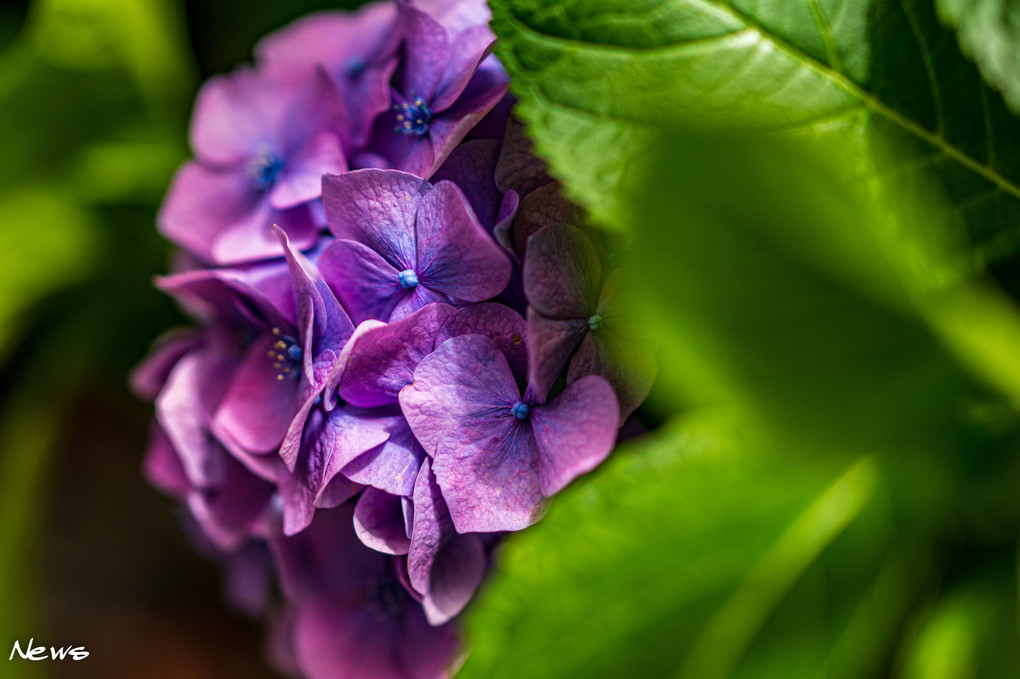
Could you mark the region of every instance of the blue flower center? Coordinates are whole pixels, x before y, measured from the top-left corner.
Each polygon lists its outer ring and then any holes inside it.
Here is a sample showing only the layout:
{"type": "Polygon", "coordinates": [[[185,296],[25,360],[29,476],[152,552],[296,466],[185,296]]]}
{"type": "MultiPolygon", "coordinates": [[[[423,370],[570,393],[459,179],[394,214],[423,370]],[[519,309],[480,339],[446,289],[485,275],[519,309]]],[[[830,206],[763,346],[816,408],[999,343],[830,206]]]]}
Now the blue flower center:
{"type": "Polygon", "coordinates": [[[528,405],[522,402],[518,401],[511,407],[511,414],[518,419],[522,421],[528,419],[530,413],[530,409],[528,405]]]}
{"type": "Polygon", "coordinates": [[[346,62],[345,70],[348,77],[355,79],[363,75],[366,70],[368,65],[365,59],[356,56],[351,58],[346,62]]]}
{"type": "Polygon", "coordinates": [[[419,96],[415,96],[411,103],[405,102],[393,107],[398,113],[397,117],[398,125],[395,129],[398,134],[424,136],[429,132],[429,123],[432,117],[433,113],[424,100],[419,96]]]}
{"type": "Polygon", "coordinates": [[[268,353],[269,357],[274,360],[273,367],[277,372],[276,379],[281,381],[289,376],[293,377],[298,375],[299,371],[295,370],[295,365],[303,359],[303,351],[298,342],[294,338],[282,334],[279,328],[272,328],[272,334],[278,338],[268,353]]]}
{"type": "Polygon", "coordinates": [[[594,314],[589,317],[587,322],[590,330],[596,331],[603,327],[603,317],[599,314],[594,314]]]}
{"type": "Polygon", "coordinates": [[[416,272],[411,269],[406,269],[398,274],[399,283],[403,289],[413,289],[418,286],[419,282],[416,272]]]}
{"type": "Polygon", "coordinates": [[[265,145],[248,161],[246,169],[249,177],[257,190],[264,191],[274,184],[283,167],[283,161],[265,145]]]}

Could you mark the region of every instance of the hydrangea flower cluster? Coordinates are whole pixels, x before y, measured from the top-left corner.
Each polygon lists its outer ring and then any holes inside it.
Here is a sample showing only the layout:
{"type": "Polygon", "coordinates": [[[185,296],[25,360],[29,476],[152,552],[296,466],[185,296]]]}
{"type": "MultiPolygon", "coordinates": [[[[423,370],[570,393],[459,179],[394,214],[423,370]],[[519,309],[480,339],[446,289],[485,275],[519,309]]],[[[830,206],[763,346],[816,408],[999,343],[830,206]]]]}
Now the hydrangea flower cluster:
{"type": "Polygon", "coordinates": [[[647,395],[655,369],[647,351],[635,351],[608,251],[583,229],[510,117],[506,74],[490,52],[494,41],[484,0],[421,0],[374,3],[355,13],[314,14],[262,40],[253,66],[210,80],[199,92],[190,129],[194,158],[177,173],[158,218],[160,231],[180,248],[172,273],[157,280],[200,324],[166,336],[134,375],[134,388],[155,403],[156,416],[144,470],[153,484],[181,501],[194,538],[225,564],[235,601],[272,619],[274,659],[293,673],[309,677],[441,677],[452,673],[460,649],[453,621],[480,586],[499,538],[538,521],[547,499],[606,459],[622,422],[647,395]]]}

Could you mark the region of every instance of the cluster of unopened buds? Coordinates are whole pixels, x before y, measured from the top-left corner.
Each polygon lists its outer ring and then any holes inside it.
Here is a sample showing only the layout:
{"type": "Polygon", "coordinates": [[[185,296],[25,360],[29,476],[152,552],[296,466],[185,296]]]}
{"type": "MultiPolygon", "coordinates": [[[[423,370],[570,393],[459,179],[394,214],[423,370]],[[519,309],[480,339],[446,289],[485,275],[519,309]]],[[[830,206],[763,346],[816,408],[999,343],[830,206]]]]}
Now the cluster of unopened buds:
{"type": "Polygon", "coordinates": [[[356,13],[326,13],[307,17],[264,39],[256,48],[255,65],[208,81],[197,98],[191,128],[192,159],[176,175],[158,218],[161,233],[180,247],[173,270],[157,283],[199,321],[199,326],[167,335],[133,376],[136,390],[155,402],[156,417],[144,471],[155,486],[180,499],[195,540],[223,561],[234,601],[271,619],[275,661],[293,673],[311,677],[438,677],[450,675],[461,653],[454,621],[483,581],[499,538],[538,521],[548,498],[607,459],[623,422],[649,392],[655,367],[648,351],[636,351],[620,300],[621,282],[605,239],[580,227],[576,210],[562,199],[510,114],[506,74],[491,52],[494,41],[484,0],[418,0],[375,3],[356,13]]]}

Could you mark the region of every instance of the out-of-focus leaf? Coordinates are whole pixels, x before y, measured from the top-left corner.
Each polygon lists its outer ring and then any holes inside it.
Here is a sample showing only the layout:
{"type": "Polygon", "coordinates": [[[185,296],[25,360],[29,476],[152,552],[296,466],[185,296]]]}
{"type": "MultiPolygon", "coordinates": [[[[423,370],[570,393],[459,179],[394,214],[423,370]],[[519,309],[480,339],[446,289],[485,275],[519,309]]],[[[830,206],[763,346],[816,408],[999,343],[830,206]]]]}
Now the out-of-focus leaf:
{"type": "Polygon", "coordinates": [[[677,124],[737,125],[794,134],[843,156],[859,157],[867,169],[872,159],[871,139],[891,140],[897,152],[873,157],[907,184],[934,176],[949,202],[947,221],[966,232],[974,245],[970,257],[974,265],[1015,252],[1020,235],[1020,125],[956,46],[953,34],[940,26],[930,2],[919,0],[665,0],[568,0],[551,4],[540,0],[493,0],[494,28],[501,39],[496,51],[510,70],[520,109],[539,150],[574,198],[590,209],[597,220],[616,229],[630,227],[620,214],[617,188],[624,170],[639,159],[649,129],[677,124]]]}
{"type": "Polygon", "coordinates": [[[983,569],[970,576],[967,581],[952,588],[918,622],[917,636],[902,649],[901,671],[895,675],[897,679],[995,679],[1013,676],[1020,665],[1020,644],[1017,639],[1016,584],[1013,569],[1006,563],[983,569]]]}
{"type": "Polygon", "coordinates": [[[888,660],[898,629],[919,591],[926,588],[928,563],[922,541],[900,540],[892,517],[882,468],[874,459],[832,454],[808,463],[790,463],[713,418],[698,415],[619,451],[594,478],[562,495],[542,523],[507,543],[498,576],[470,614],[468,628],[474,646],[461,677],[587,678],[634,676],[716,679],[722,677],[870,677],[888,660]]]}
{"type": "Polygon", "coordinates": [[[935,0],[942,19],[956,28],[959,40],[965,52],[972,56],[987,81],[994,87],[1002,91],[1014,110],[1020,110],[1020,3],[1015,0],[935,0]]]}
{"type": "Polygon", "coordinates": [[[897,263],[886,212],[866,195],[842,186],[837,176],[809,155],[792,151],[787,145],[753,139],[691,134],[662,139],[650,152],[646,170],[635,175],[629,193],[636,232],[635,276],[649,331],[663,343],[660,358],[663,377],[701,401],[733,403],[759,425],[798,439],[862,450],[874,447],[947,443],[965,395],[974,392],[970,378],[928,324],[916,303],[909,273],[897,263]]]}
{"type": "Polygon", "coordinates": [[[91,214],[70,202],[62,195],[46,188],[34,188],[0,194],[0,275],[0,360],[4,359],[13,341],[19,338],[24,327],[23,314],[46,295],[79,281],[94,268],[97,251],[97,227],[91,214]]]}
{"type": "Polygon", "coordinates": [[[168,0],[36,0],[32,6],[25,37],[36,57],[71,71],[87,71],[124,69],[133,76],[150,103],[157,107],[176,104],[187,94],[193,81],[193,68],[179,5],[168,0]]]}

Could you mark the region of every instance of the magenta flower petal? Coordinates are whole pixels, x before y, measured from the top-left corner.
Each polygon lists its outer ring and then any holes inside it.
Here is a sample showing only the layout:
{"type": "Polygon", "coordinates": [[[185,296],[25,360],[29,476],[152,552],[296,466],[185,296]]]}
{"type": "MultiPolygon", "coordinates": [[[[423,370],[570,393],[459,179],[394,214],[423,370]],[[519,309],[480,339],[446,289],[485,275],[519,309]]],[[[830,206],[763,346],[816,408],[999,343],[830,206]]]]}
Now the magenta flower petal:
{"type": "Polygon", "coordinates": [[[221,480],[223,470],[220,458],[210,453],[211,444],[206,433],[207,415],[201,397],[202,363],[199,354],[193,353],[182,358],[171,372],[164,388],[156,402],[156,416],[165,434],[180,457],[182,465],[191,483],[200,488],[213,486],[221,480]]]}
{"type": "Polygon", "coordinates": [[[380,422],[389,434],[389,438],[381,445],[358,456],[342,469],[342,474],[353,482],[374,487],[390,494],[407,498],[413,494],[415,481],[426,453],[412,433],[403,416],[399,415],[380,418],[380,422]]]}
{"type": "Polygon", "coordinates": [[[286,209],[321,197],[322,176],[326,174],[337,174],[348,170],[339,139],[333,132],[321,132],[304,143],[288,160],[289,168],[275,184],[269,193],[269,202],[274,209],[286,209]]]}
{"type": "Polygon", "coordinates": [[[371,319],[388,320],[398,304],[406,295],[406,290],[401,287],[399,280],[400,271],[386,261],[378,253],[359,242],[341,239],[331,243],[323,254],[320,264],[325,278],[356,322],[362,322],[371,319]]]}
{"type": "MultiPolygon", "coordinates": [[[[434,454],[445,434],[466,431],[482,436],[494,436],[500,440],[509,436],[513,429],[512,417],[492,419],[493,413],[502,410],[507,412],[519,398],[519,392],[508,364],[492,340],[474,335],[449,339],[421,361],[414,372],[414,381],[399,392],[401,409],[416,437],[430,455],[434,454]]],[[[449,447],[457,447],[453,441],[449,447]]]]}
{"type": "Polygon", "coordinates": [[[457,185],[467,198],[472,209],[480,222],[490,233],[500,217],[500,209],[504,194],[497,189],[494,179],[494,169],[500,152],[501,144],[498,140],[488,139],[476,139],[461,144],[453,151],[430,179],[434,184],[447,180],[457,185]]]}
{"type": "Polygon", "coordinates": [[[458,647],[458,640],[451,626],[429,626],[420,605],[410,596],[401,583],[398,571],[402,566],[399,559],[364,547],[353,530],[353,508],[349,505],[323,513],[309,529],[294,537],[275,536],[271,543],[281,582],[292,615],[295,658],[302,671],[312,679],[334,679],[338,677],[369,677],[387,679],[435,679],[446,676],[458,647]]]}
{"type": "Polygon", "coordinates": [[[602,282],[602,266],[597,250],[584,233],[577,228],[566,225],[554,224],[541,230],[529,239],[527,254],[524,264],[524,279],[525,293],[531,306],[547,317],[563,319],[585,318],[594,313],[602,282]]]}
{"type": "Polygon", "coordinates": [[[231,165],[244,161],[259,144],[280,144],[279,131],[283,127],[292,103],[290,97],[281,95],[279,83],[257,76],[253,70],[240,70],[232,74],[213,77],[203,86],[196,100],[190,133],[192,147],[200,158],[217,165],[231,165]]]}
{"type": "Polygon", "coordinates": [[[431,101],[440,85],[450,60],[448,31],[439,23],[426,13],[408,3],[398,3],[398,19],[401,30],[406,37],[405,47],[406,53],[404,64],[404,87],[407,94],[420,97],[426,101],[431,101]]]}
{"type": "MultiPolygon", "coordinates": [[[[457,531],[461,533],[480,533],[522,530],[536,522],[544,510],[544,500],[539,481],[539,460],[534,453],[535,445],[534,435],[530,428],[516,426],[508,420],[503,427],[496,427],[492,421],[481,423],[474,429],[464,428],[446,435],[437,446],[433,464],[433,469],[457,531]]],[[[510,405],[503,408],[509,414],[510,405]]]]}
{"type": "Polygon", "coordinates": [[[575,478],[594,469],[609,455],[615,443],[619,424],[619,406],[613,389],[605,379],[597,376],[588,376],[576,381],[542,408],[535,408],[532,417],[535,438],[540,454],[539,478],[542,495],[550,496],[560,491],[575,478]]]}
{"type": "Polygon", "coordinates": [[[437,110],[446,110],[451,108],[467,88],[482,62],[488,55],[495,43],[495,37],[487,25],[479,25],[466,28],[456,36],[450,49],[451,57],[446,65],[442,78],[435,92],[430,97],[433,107],[437,110]]]}
{"type": "Polygon", "coordinates": [[[193,487],[192,482],[184,468],[181,459],[167,435],[158,423],[153,423],[150,429],[149,443],[143,461],[143,474],[148,481],[166,494],[179,498],[184,498],[193,487]]]}
{"type": "Polygon", "coordinates": [[[301,381],[292,378],[278,379],[280,369],[276,369],[273,356],[277,338],[269,333],[254,342],[247,352],[215,416],[216,425],[225,431],[240,445],[249,450],[259,452],[271,452],[279,447],[300,404],[301,381]]]}
{"type": "Polygon", "coordinates": [[[337,388],[340,398],[359,407],[373,407],[397,403],[400,390],[414,380],[414,369],[425,356],[432,352],[439,330],[455,310],[452,306],[434,303],[398,321],[383,325],[373,325],[352,339],[353,347],[350,352],[337,388]]]}
{"type": "Polygon", "coordinates": [[[405,530],[404,513],[400,497],[369,487],[362,494],[356,504],[353,517],[355,530],[359,538],[367,547],[386,554],[399,555],[407,554],[410,544],[410,539],[405,530]]]}
{"type": "Polygon", "coordinates": [[[432,189],[429,183],[413,175],[402,172],[369,169],[354,171],[340,175],[329,175],[323,178],[323,200],[330,230],[339,238],[358,241],[379,254],[393,267],[414,263],[415,250],[415,215],[421,198],[432,189]]]}
{"type": "Polygon", "coordinates": [[[435,341],[436,346],[451,338],[470,334],[483,335],[492,339],[506,359],[519,381],[525,377],[527,368],[528,344],[528,325],[520,315],[512,309],[501,304],[491,303],[480,303],[461,308],[451,315],[442,326],[435,341]]]}
{"type": "Polygon", "coordinates": [[[429,461],[426,459],[418,476],[414,491],[414,520],[408,556],[408,570],[410,583],[423,597],[423,604],[428,621],[433,625],[445,623],[459,613],[471,598],[483,579],[486,567],[486,557],[483,543],[477,535],[461,535],[456,532],[429,461]]]}
{"type": "Polygon", "coordinates": [[[528,341],[531,348],[528,377],[529,383],[539,400],[544,401],[546,396],[583,340],[588,329],[586,321],[582,319],[553,319],[538,313],[533,307],[528,309],[528,341]]]}
{"type": "Polygon", "coordinates": [[[505,288],[510,277],[512,265],[508,257],[488,235],[475,216],[463,193],[453,183],[444,181],[435,185],[432,191],[422,198],[416,220],[417,252],[416,264],[419,280],[428,288],[468,302],[480,302],[495,296],[505,288]]]}

